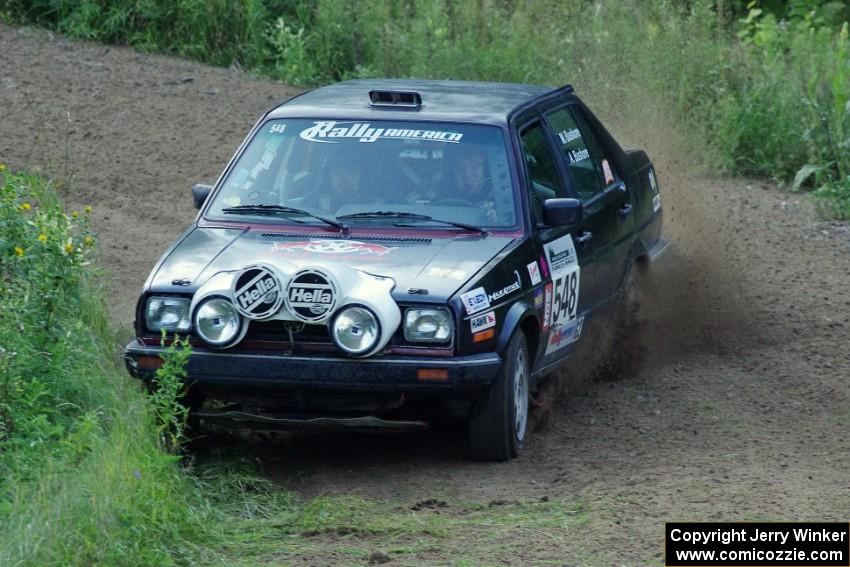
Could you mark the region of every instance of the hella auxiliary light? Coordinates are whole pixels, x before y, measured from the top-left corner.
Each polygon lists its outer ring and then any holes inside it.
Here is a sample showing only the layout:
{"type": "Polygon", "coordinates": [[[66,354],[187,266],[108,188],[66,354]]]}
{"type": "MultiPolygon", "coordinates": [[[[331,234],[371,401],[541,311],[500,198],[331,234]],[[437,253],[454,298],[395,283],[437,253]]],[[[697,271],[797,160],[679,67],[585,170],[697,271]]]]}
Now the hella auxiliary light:
{"type": "Polygon", "coordinates": [[[334,317],[330,327],[331,335],[336,345],[346,353],[353,356],[364,355],[371,351],[378,343],[381,337],[381,329],[377,316],[369,309],[360,305],[351,305],[341,308],[334,317]]]}
{"type": "Polygon", "coordinates": [[[404,338],[409,342],[418,342],[441,343],[449,341],[452,336],[453,325],[451,316],[448,310],[441,308],[408,308],[405,313],[404,322],[404,338]]]}
{"type": "Polygon", "coordinates": [[[221,347],[229,346],[239,335],[242,328],[242,320],[239,313],[233,303],[222,297],[214,296],[204,300],[196,309],[194,319],[195,329],[201,339],[212,346],[221,347]]]}
{"type": "Polygon", "coordinates": [[[163,330],[173,332],[187,332],[191,330],[191,324],[189,311],[190,303],[189,298],[171,297],[153,297],[148,298],[145,310],[145,319],[146,327],[149,331],[158,332],[163,330]]]}

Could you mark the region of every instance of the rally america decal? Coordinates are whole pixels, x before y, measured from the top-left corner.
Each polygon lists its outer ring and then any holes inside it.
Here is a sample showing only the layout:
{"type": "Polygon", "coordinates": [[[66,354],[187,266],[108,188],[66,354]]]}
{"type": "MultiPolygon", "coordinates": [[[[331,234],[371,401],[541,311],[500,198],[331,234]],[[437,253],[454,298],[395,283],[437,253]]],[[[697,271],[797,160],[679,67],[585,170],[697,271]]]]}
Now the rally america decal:
{"type": "Polygon", "coordinates": [[[277,313],[283,300],[283,285],[272,267],[261,264],[255,264],[243,268],[234,278],[231,290],[232,300],[238,311],[247,318],[255,320],[265,319],[277,313]]]}
{"type": "Polygon", "coordinates": [[[336,286],[330,276],[317,269],[305,269],[296,273],[292,280],[288,284],[284,301],[287,309],[294,317],[306,323],[319,323],[325,321],[333,311],[339,294],[336,286]]]}
{"type": "Polygon", "coordinates": [[[445,131],[417,129],[379,128],[372,127],[370,123],[326,121],[316,121],[313,126],[303,130],[299,133],[300,138],[311,142],[328,143],[337,143],[344,141],[356,140],[365,143],[372,143],[380,139],[423,140],[448,143],[459,143],[463,137],[463,133],[445,131]]]}
{"type": "Polygon", "coordinates": [[[549,318],[550,334],[550,339],[547,343],[546,354],[567,346],[571,341],[566,340],[567,332],[567,327],[575,327],[579,299],[580,269],[574,244],[571,236],[567,235],[554,241],[545,244],[544,248],[552,278],[552,297],[551,318],[549,318]]]}
{"type": "Polygon", "coordinates": [[[275,242],[272,246],[272,252],[281,253],[311,253],[345,255],[370,255],[383,256],[395,250],[397,247],[388,247],[380,245],[348,240],[314,240],[305,242],[275,242]]]}
{"type": "Polygon", "coordinates": [[[479,287],[462,294],[460,297],[467,314],[473,314],[489,308],[490,306],[490,302],[487,294],[483,287],[479,287]]]}
{"type": "Polygon", "coordinates": [[[471,332],[474,333],[496,326],[496,318],[495,313],[491,311],[480,316],[475,317],[470,320],[471,332]]]}

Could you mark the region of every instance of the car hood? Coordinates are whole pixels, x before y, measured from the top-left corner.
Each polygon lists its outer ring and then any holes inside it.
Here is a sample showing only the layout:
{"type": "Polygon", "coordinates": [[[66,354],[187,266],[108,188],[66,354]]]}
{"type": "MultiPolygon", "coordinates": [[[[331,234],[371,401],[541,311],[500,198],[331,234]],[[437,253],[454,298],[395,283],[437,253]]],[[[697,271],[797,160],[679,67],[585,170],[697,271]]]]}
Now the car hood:
{"type": "Polygon", "coordinates": [[[321,267],[333,272],[346,267],[394,279],[395,285],[394,296],[414,296],[419,300],[446,299],[452,295],[493,257],[515,239],[506,236],[450,235],[431,237],[413,235],[400,237],[352,236],[339,237],[335,234],[303,234],[271,233],[246,229],[212,228],[194,228],[166,254],[150,278],[148,288],[159,291],[186,291],[196,289],[216,273],[237,270],[257,262],[305,267],[321,267]]]}

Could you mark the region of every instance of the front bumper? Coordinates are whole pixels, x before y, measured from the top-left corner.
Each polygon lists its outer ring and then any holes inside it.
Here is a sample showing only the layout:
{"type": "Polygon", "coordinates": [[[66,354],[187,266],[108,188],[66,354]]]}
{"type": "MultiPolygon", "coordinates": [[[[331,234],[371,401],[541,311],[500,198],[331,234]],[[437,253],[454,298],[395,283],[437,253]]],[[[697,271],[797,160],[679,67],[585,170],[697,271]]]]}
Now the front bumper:
{"type": "MultiPolygon", "coordinates": [[[[286,391],[294,388],[305,389],[363,391],[371,392],[442,391],[473,389],[490,384],[496,377],[502,365],[502,358],[497,352],[445,358],[402,356],[381,356],[363,359],[351,359],[339,356],[301,356],[266,353],[245,353],[193,348],[187,367],[188,380],[202,387],[232,388],[241,390],[286,391]],[[423,380],[418,378],[419,369],[446,370],[446,378],[439,380],[423,380]]],[[[160,355],[166,349],[146,345],[136,338],[127,345],[124,356],[130,374],[145,381],[151,380],[160,364],[160,355]]]]}

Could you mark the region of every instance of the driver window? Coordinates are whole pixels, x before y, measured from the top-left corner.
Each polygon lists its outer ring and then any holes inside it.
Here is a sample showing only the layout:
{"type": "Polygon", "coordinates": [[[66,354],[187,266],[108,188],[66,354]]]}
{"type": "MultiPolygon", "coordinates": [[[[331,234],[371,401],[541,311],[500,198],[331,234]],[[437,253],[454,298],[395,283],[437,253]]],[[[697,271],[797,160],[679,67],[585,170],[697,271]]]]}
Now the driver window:
{"type": "Polygon", "coordinates": [[[616,174],[612,161],[608,159],[602,145],[579,111],[574,113],[565,107],[548,114],[546,118],[556,139],[563,159],[568,168],[573,180],[578,198],[585,201],[602,192],[607,185],[614,182],[616,174]]]}
{"type": "Polygon", "coordinates": [[[541,124],[536,123],[523,131],[520,135],[521,144],[527,177],[529,181],[530,193],[530,199],[536,220],[543,221],[543,204],[546,199],[567,197],[566,193],[551,150],[541,124]]]}

